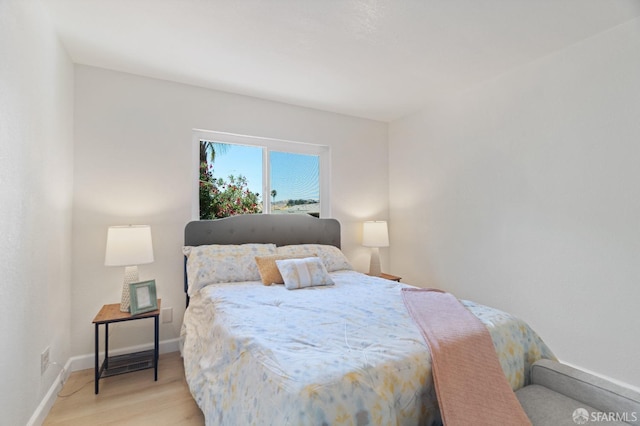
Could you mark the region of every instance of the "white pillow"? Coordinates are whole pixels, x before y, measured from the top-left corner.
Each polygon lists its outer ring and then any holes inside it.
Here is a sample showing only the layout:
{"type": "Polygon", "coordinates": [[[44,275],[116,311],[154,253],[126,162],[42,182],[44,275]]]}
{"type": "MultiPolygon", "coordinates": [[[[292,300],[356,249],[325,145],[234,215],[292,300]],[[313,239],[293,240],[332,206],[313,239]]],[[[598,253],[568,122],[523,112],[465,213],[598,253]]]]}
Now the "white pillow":
{"type": "Polygon", "coordinates": [[[307,256],[309,257],[316,256],[320,258],[328,272],[332,272],[342,270],[353,270],[352,266],[339,248],[330,245],[312,244],[300,244],[298,245],[294,245],[282,246],[277,248],[277,253],[283,255],[298,256],[296,257],[307,256]]]}
{"type": "Polygon", "coordinates": [[[243,244],[241,245],[223,245],[187,246],[183,247],[183,252],[187,259],[188,295],[192,296],[199,290],[207,285],[217,283],[249,281],[260,281],[260,276],[254,257],[276,254],[276,246],[272,244],[243,244]]]}
{"type": "Polygon", "coordinates": [[[276,260],[276,264],[283,278],[285,287],[290,290],[308,287],[317,286],[333,285],[334,284],[321,260],[316,257],[308,257],[310,258],[280,260],[276,260]]]}

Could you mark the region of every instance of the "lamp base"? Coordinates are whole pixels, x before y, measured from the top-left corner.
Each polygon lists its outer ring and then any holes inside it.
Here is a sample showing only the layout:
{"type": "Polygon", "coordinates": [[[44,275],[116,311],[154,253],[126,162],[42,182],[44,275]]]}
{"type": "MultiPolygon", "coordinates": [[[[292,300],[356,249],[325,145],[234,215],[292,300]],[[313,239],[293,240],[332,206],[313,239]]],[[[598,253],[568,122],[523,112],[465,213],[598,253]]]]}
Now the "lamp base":
{"type": "Polygon", "coordinates": [[[374,276],[380,276],[381,274],[381,267],[379,253],[379,248],[375,247],[372,250],[371,256],[370,263],[369,275],[374,276]]]}
{"type": "Polygon", "coordinates": [[[138,270],[137,266],[126,266],[125,271],[124,280],[122,289],[120,309],[121,312],[130,312],[130,288],[129,283],[139,282],[139,277],[138,270]]]}

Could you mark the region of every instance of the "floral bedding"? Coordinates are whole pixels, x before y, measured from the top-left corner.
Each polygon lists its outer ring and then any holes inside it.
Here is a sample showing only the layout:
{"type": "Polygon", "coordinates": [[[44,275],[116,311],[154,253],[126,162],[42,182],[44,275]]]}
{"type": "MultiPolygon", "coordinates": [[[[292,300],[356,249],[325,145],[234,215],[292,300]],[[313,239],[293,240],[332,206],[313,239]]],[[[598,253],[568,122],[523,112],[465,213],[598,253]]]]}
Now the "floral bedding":
{"type": "MultiPolygon", "coordinates": [[[[205,415],[207,425],[423,425],[441,424],[431,373],[431,360],[427,346],[404,306],[400,293],[403,284],[368,276],[352,271],[339,271],[330,273],[335,285],[290,291],[281,285],[265,286],[259,281],[209,285],[195,293],[185,314],[181,336],[186,376],[192,394],[205,415]]],[[[540,358],[555,358],[547,346],[526,323],[504,312],[467,301],[462,302],[488,327],[506,377],[514,390],[526,385],[530,365],[540,358]]]]}

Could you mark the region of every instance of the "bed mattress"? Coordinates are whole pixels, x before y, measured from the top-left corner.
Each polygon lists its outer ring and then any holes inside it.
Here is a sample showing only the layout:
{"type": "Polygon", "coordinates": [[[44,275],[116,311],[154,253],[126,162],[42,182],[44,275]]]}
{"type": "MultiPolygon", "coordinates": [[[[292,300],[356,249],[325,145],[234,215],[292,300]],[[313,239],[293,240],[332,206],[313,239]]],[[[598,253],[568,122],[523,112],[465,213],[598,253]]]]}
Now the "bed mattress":
{"type": "MultiPolygon", "coordinates": [[[[404,284],[372,277],[352,271],[331,272],[335,285],[291,291],[281,285],[265,286],[258,282],[247,282],[209,285],[193,296],[185,314],[181,336],[186,376],[191,392],[204,414],[208,425],[360,425],[370,424],[423,425],[440,424],[440,418],[431,372],[431,360],[427,346],[404,306],[400,293],[404,284]]],[[[504,312],[467,301],[462,301],[488,328],[506,376],[514,391],[527,384],[529,367],[540,358],[555,358],[548,347],[526,323],[504,312]]]]}

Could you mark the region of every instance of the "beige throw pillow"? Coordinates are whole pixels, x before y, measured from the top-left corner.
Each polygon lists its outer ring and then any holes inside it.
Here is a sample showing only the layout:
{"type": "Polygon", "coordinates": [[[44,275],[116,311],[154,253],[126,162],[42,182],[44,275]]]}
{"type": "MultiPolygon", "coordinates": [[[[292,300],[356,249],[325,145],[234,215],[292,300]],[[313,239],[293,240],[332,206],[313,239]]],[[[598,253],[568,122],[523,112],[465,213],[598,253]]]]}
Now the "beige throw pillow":
{"type": "Polygon", "coordinates": [[[307,255],[293,255],[283,254],[281,255],[277,255],[257,256],[255,259],[258,269],[259,274],[264,285],[268,286],[272,284],[284,284],[284,280],[276,264],[276,260],[299,259],[317,255],[313,254],[307,255]]]}

